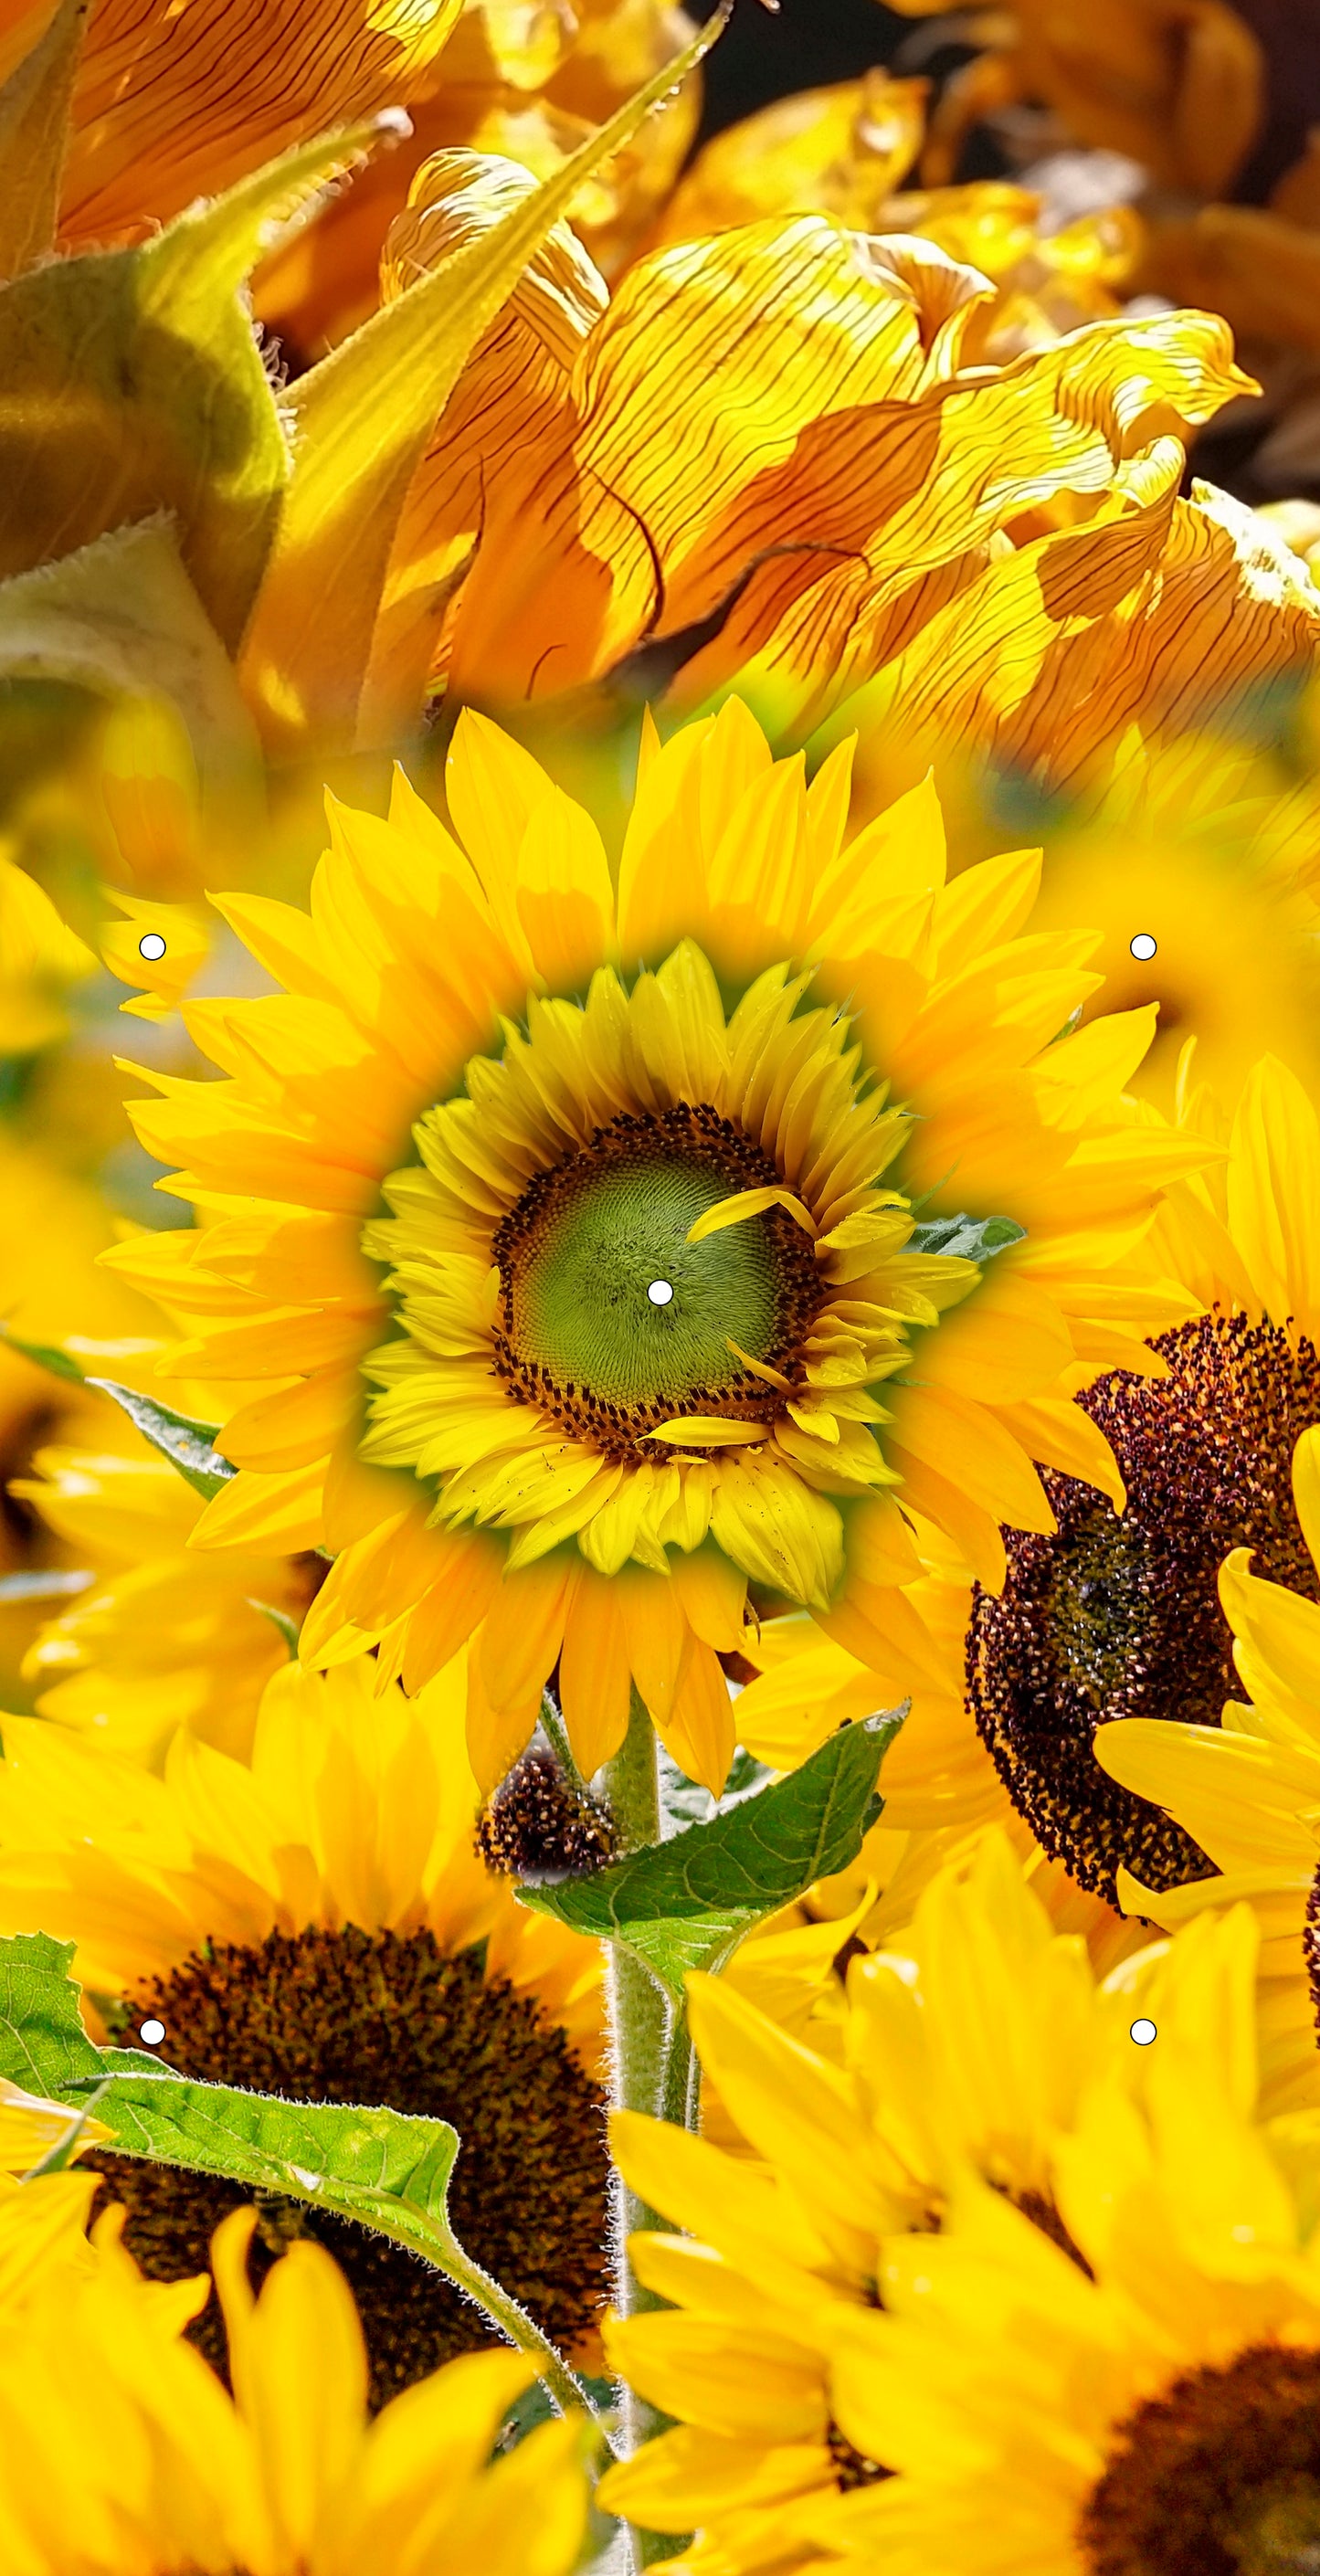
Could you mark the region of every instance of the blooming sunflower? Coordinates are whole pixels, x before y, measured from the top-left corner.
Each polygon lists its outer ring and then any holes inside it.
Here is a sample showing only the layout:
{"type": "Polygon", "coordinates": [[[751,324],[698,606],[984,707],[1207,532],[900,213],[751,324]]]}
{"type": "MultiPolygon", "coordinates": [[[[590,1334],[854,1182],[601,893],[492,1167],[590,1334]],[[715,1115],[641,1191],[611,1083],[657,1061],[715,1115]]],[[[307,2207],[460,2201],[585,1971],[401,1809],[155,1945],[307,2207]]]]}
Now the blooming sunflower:
{"type": "Polygon", "coordinates": [[[1104,932],[1097,958],[1109,1007],[1159,1006],[1158,1036],[1136,1083],[1164,1108],[1174,1098],[1179,1060],[1193,1031],[1198,1077],[1232,1099],[1265,1052],[1280,1058],[1312,1089],[1320,1078],[1320,923],[1315,888],[1316,811],[1310,782],[1286,784],[1244,749],[1195,733],[1141,752],[1132,742],[1097,807],[1058,818],[1049,826],[1038,923],[1058,930],[1081,921],[1104,932]]]}
{"type": "Polygon", "coordinates": [[[691,2018],[700,2056],[758,2161],[753,2163],[628,2112],[611,2122],[617,2157],[634,2188],[689,2235],[640,2235],[631,2247],[638,2274],[669,2306],[610,2325],[609,2352],[627,2378],[678,2424],[608,2476],[603,2500],[646,2526],[705,2534],[693,2564],[733,2571],[816,2567],[796,2521],[780,2521],[793,2499],[845,2496],[882,2476],[873,2439],[858,2442],[833,2405],[829,2374],[844,2320],[868,2317],[885,2291],[888,2239],[914,2230],[923,2245],[947,2224],[969,2168],[1016,2208],[1033,2236],[1077,2257],[1058,2189],[1062,2153],[1097,2089],[1130,2126],[1146,2063],[1128,2036],[1135,1989],[1169,2044],[1225,2015],[1236,2046],[1249,2045],[1255,1929],[1244,1909],[1099,1983],[1077,1938],[1054,1933],[1003,1836],[991,1830],[967,1862],[946,1865],[924,1893],[907,1936],[849,1968],[846,2031],[837,2060],[788,2037],[709,1977],[689,1980],[691,2018]]]}
{"type": "MultiPolygon", "coordinates": [[[[99,1266],[98,1256],[115,1237],[110,1211],[97,1192],[24,1137],[0,1131],[0,1315],[13,1336],[41,1346],[70,1342],[81,1365],[119,1378],[136,1376],[160,1339],[159,1312],[99,1266]]],[[[124,1415],[71,1377],[57,1377],[7,1342],[0,1342],[0,1583],[0,1682],[6,1702],[19,1695],[19,1667],[39,1621],[48,1616],[51,1593],[80,1570],[79,1556],[15,1488],[30,1474],[36,1452],[52,1438],[78,1443],[92,1438],[108,1452],[146,1450],[124,1415]]]]}
{"type": "Polygon", "coordinates": [[[166,1461],[139,1442],[133,1455],[54,1445],[37,1449],[26,1475],[13,1477],[7,1490],[63,1541],[83,1580],[66,1608],[46,1618],[23,1659],[22,1678],[35,1688],[39,1714],[84,1732],[95,1730],[103,1747],[158,1767],[178,1727],[242,1760],[249,1754],[263,1688],[288,1658],[282,1624],[300,1619],[326,1568],[319,1557],[229,1553],[199,1558],[187,1545],[204,1504],[166,1461]]]}
{"type": "Polygon", "coordinates": [[[1219,1566],[1231,1549],[1248,1547],[1275,1580],[1312,1592],[1315,1575],[1288,1479],[1296,1438],[1320,1418],[1320,1278],[1313,1230],[1320,1193],[1320,1124],[1300,1082],[1269,1058],[1249,1078],[1231,1122],[1216,1119],[1211,1102],[1183,1090],[1181,1128],[1223,1138],[1217,1163],[1173,1189],[1156,1228],[1168,1266],[1204,1304],[1202,1314],[1156,1339],[1167,1373],[1155,1382],[1114,1374],[1079,1399],[1112,1446],[1128,1496],[1124,1510],[1074,1480],[1050,1480],[1056,1532],[1009,1536],[1009,1576],[999,1595],[977,1594],[968,1631],[967,1666],[972,1711],[1009,1796],[1046,1850],[1077,1882],[1113,1903],[1121,1870],[1156,1892],[1211,1873],[1212,1863],[1192,1832],[1122,1786],[1111,1762],[1098,1768],[1092,1749],[1097,1727],[1137,1719],[1142,1742],[1193,1725],[1217,1737],[1223,1701],[1233,1688],[1233,1640],[1220,1603],[1219,1566]]]}
{"type": "Polygon", "coordinates": [[[1059,2142],[1056,2185],[1072,2244],[1063,2250],[971,2173],[953,2188],[948,2229],[941,2237],[890,2236],[880,2254],[882,2309],[837,2311],[829,2325],[831,2402],[843,2437],[874,2466],[867,2487],[781,2506],[781,2566],[794,2536],[809,2567],[972,2576],[1239,2576],[1239,2571],[1304,2570],[1320,2537],[1320,2259],[1314,2189],[1315,2117],[1256,2123],[1249,2015],[1235,2050],[1154,2041],[1139,2117],[1113,2084],[1096,2087],[1072,2136],[1059,2142]]]}
{"type": "Polygon", "coordinates": [[[992,1583],[1005,1563],[998,1523],[1051,1527],[1034,1458],[1113,1485],[1110,1453],[1066,1391],[1105,1363],[1158,1369],[1139,1336],[1189,1302],[1150,1270],[1139,1241],[1162,1186],[1205,1154],[1126,1103],[1122,1087],[1150,1032],[1140,1016],[1058,1035],[1089,987],[1082,939],[1020,940],[1038,866],[1030,854],[986,864],[945,889],[939,810],[927,789],[846,842],[847,752],[805,786],[800,755],[777,764],[738,701],[646,754],[616,882],[592,820],[486,720],[463,718],[446,774],[456,841],[400,780],[389,824],[335,808],[311,916],[252,897],[224,908],[289,991],[263,1000],[192,1005],[188,1025],[231,1078],[199,1084],[157,1078],[165,1099],[137,1111],[148,1150],[190,1164],[178,1183],[207,1217],[201,1230],[135,1240],[107,1257],[196,1324],[169,1367],[206,1379],[271,1377],[273,1392],[228,1414],[220,1444],[241,1471],[206,1508],[192,1545],[337,1552],[302,1634],[304,1657],[324,1663],[378,1641],[381,1673],[414,1690],[470,1640],[470,1754],[487,1791],[526,1745],[553,1671],[578,1765],[589,1776],[622,1742],[632,1682],[688,1776],[721,1788],[735,1740],[719,1653],[740,1648],[748,1600],[805,1609],[855,1652],[912,1614],[898,1587],[922,1571],[904,1513],[927,1519],[992,1583]]]}
{"type": "Polygon", "coordinates": [[[228,2332],[233,2397],[179,2332],[209,2290],[205,2279],[165,2289],[144,2281],[115,2236],[112,2212],[98,2223],[90,2269],[72,2279],[47,2270],[18,2305],[0,2268],[0,2548],[11,2576],[319,2576],[343,2576],[368,2566],[380,2576],[411,2576],[417,2568],[482,2568],[491,2576],[567,2576],[578,2563],[588,2516],[579,2424],[562,2420],[538,2428],[507,2458],[490,2456],[511,2407],[530,2381],[531,2366],[513,2353],[474,2355],[450,2364],[367,2423],[367,2362],[351,2294],[330,2256],[308,2242],[291,2246],[254,2299],[245,2268],[252,2214],[237,2212],[216,2232],[212,2258],[228,2332]]]}
{"type": "Polygon", "coordinates": [[[1291,1586],[1252,1572],[1253,1552],[1244,1546],[1229,1554],[1220,1573],[1220,1598],[1246,1703],[1229,1697],[1220,1727],[1125,1720],[1097,1730],[1095,1755],[1110,1778],[1168,1815],[1223,1874],[1191,1884],[1146,1888],[1135,1873],[1121,1873],[1118,1894],[1128,1909],[1169,1925],[1240,1898],[1253,1904],[1261,1925],[1260,2036],[1267,2097],[1279,2110],[1320,2103],[1320,1833],[1320,1429],[1300,1436],[1292,1459],[1292,1492],[1308,1555],[1291,1586]]]}
{"type": "MultiPolygon", "coordinates": [[[[266,1688],[249,1766],[179,1733],[161,1778],[39,1720],[5,1719],[0,1801],[0,1916],[9,1930],[48,1929],[77,1942],[77,1971],[108,2028],[129,2030],[185,2074],[297,2099],[379,2102],[452,2120],[463,2142],[450,2199],[459,2236],[565,2346],[590,2343],[603,2280],[606,2183],[595,2072],[600,2048],[599,1954],[595,1946],[524,1910],[475,1855],[476,1790],[463,1757],[462,1679],[452,1675],[406,1703],[397,1687],[373,1697],[374,1665],[364,1658],[321,1679],[290,1665],[266,1688]]],[[[258,2261],[304,2228],[333,2246],[363,2311],[376,2402],[485,2336],[475,2313],[408,2254],[344,2221],[284,2207],[262,2209],[258,2261]]],[[[93,2160],[128,2211],[127,2244],[151,2275],[172,2280],[204,2267],[211,2228],[244,2196],[237,2185],[98,2151],[93,2160]]],[[[220,2321],[211,2307],[195,2329],[204,2349],[220,2358],[220,2321]]]]}

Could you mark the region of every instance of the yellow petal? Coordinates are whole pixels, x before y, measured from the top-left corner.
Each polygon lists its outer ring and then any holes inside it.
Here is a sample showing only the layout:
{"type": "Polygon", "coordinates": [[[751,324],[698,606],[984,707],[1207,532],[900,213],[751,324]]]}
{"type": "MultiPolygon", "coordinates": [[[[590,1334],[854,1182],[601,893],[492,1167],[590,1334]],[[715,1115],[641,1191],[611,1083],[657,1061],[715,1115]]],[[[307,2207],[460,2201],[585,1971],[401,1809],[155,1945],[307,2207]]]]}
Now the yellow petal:
{"type": "Polygon", "coordinates": [[[725,1198],[703,1212],[690,1227],[686,1239],[690,1243],[699,1243],[717,1232],[760,1214],[773,1205],[783,1207],[808,1234],[815,1236],[815,1221],[802,1201],[784,1187],[771,1185],[744,1190],[725,1198]]]}

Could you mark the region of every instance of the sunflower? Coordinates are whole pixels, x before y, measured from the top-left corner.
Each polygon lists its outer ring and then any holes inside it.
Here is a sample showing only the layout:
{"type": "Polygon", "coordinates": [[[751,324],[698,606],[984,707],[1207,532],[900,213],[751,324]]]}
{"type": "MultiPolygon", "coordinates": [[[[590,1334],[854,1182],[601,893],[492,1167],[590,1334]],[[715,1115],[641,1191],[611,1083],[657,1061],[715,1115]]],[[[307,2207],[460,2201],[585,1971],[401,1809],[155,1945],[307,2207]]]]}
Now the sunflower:
{"type": "Polygon", "coordinates": [[[449,806],[463,849],[400,781],[390,824],[338,810],[308,917],[254,897],[224,907],[289,993],[189,1009],[189,1027],[231,1079],[175,1083],[137,1113],[147,1149],[190,1165],[178,1182],[208,1218],[201,1230],[139,1239],[107,1257],[196,1324],[169,1367],[205,1379],[271,1377],[272,1394],[227,1415],[220,1445],[241,1471],[206,1508],[192,1545],[337,1552],[303,1630],[303,1656],[323,1663],[378,1641],[382,1672],[414,1690],[468,1642],[473,1770],[487,1792],[527,1744],[551,1673],[584,1775],[615,1752],[635,1685],[681,1769],[719,1792],[733,1751],[733,1717],[718,1654],[741,1647],[747,1601],[807,1610],[854,1653],[912,1618],[898,1587],[921,1572],[906,1514],[929,1521],[992,1583],[1004,1569],[999,1523],[1052,1526],[1033,1458],[1114,1484],[1110,1453],[1065,1390],[1106,1363],[1159,1368],[1138,1337],[1189,1303],[1149,1268],[1139,1241],[1161,1188],[1207,1150],[1138,1114],[1121,1090],[1150,1033],[1140,1016],[1058,1036],[1089,987],[1082,940],[1019,940],[1037,878],[1032,856],[997,860],[944,889],[939,808],[925,790],[846,844],[847,753],[805,787],[800,755],[775,765],[747,710],[735,702],[648,750],[616,884],[593,821],[488,721],[465,715],[448,766],[449,806]]]}
{"type": "Polygon", "coordinates": [[[254,2299],[246,2269],[252,2214],[237,2212],[216,2232],[212,2260],[228,2331],[233,2397],[179,2331],[209,2290],[205,2279],[166,2290],[144,2281],[116,2238],[111,2212],[97,2224],[90,2268],[71,2278],[48,2271],[18,2307],[0,2269],[0,2550],[14,2576],[340,2576],[368,2566],[380,2576],[410,2576],[417,2567],[482,2568],[490,2576],[566,2576],[578,2564],[588,2519],[580,2424],[565,2420],[539,2427],[508,2457],[490,2457],[511,2409],[530,2381],[531,2367],[514,2353],[471,2355],[440,2370],[367,2423],[367,2363],[353,2300],[332,2258],[309,2242],[291,2246],[254,2299]]]}
{"type": "MultiPolygon", "coordinates": [[[[290,1665],[266,1688],[249,1766],[179,1732],[161,1778],[39,1720],[6,1719],[0,1795],[0,1916],[9,1930],[52,1929],[77,1943],[77,1971],[106,2027],[126,2030],[185,2074],[295,2098],[379,2102],[452,2120],[463,2141],[451,2202],[459,2238],[509,2286],[561,2345],[590,2346],[603,2279],[606,2188],[596,2073],[600,2049],[599,1954],[594,1945],[518,1908],[508,1885],[486,1872],[473,1847],[477,1794],[464,1760],[462,1669],[407,1703],[396,1686],[374,1697],[375,1663],[364,1657],[321,1679],[290,1665]]],[[[332,2245],[362,2308],[376,2402],[485,2336],[474,2312],[410,2256],[351,2224],[282,2206],[263,2208],[256,2257],[262,2262],[303,2227],[332,2245]]],[[[204,2267],[211,2228],[244,2196],[236,2185],[98,2151],[92,2159],[127,2210],[127,2245],[151,2275],[171,2280],[204,2267]]],[[[196,2329],[204,2350],[220,2359],[220,2320],[210,2307],[196,2329]]]]}
{"type": "Polygon", "coordinates": [[[37,1449],[26,1474],[12,1478],[8,1492],[61,1540],[81,1573],[81,1584],[66,1608],[45,1619],[22,1662],[41,1716],[96,1736],[104,1748],[158,1767],[178,1727],[242,1761],[250,1752],[262,1691],[289,1656],[284,1629],[298,1622],[326,1569],[319,1557],[231,1553],[200,1558],[187,1544],[204,1505],[170,1464],[139,1441],[132,1455],[58,1445],[37,1449]]]}
{"type": "Polygon", "coordinates": [[[832,2405],[829,2366],[843,2326],[871,2315],[884,2290],[888,2238],[912,2231],[923,2248],[947,2225],[969,2168],[1017,2211],[1032,2237],[1077,2258],[1058,2183],[1064,2152],[1097,2088],[1130,2126],[1146,2063],[1129,2038],[1135,1993],[1171,2046],[1228,1998],[1237,2045],[1249,2034],[1254,1927],[1244,1911],[1229,1926],[1207,1925],[1100,1984],[1077,1937],[1055,1934],[1002,1835],[991,1830],[962,1864],[946,1864],[924,1893],[906,1937],[850,1967],[844,2046],[831,2058],[785,2035],[712,1978],[692,1977],[688,1990],[696,2045],[757,2162],[626,2112],[611,2122],[616,2154],[633,2188],[690,2235],[640,2235],[631,2245],[638,2276],[669,2306],[610,2325],[609,2353],[631,2383],[678,2423],[606,2479],[603,2501],[659,2530],[704,2530],[698,2563],[732,2571],[815,2567],[811,2549],[779,2521],[794,2499],[845,2496],[882,2476],[873,2440],[858,2441],[832,2405]]]}
{"type": "MultiPolygon", "coordinates": [[[[115,1238],[111,1213],[100,1195],[25,1137],[0,1129],[0,1318],[17,1340],[44,1346],[72,1343],[75,1363],[120,1379],[136,1378],[160,1340],[158,1311],[99,1266],[98,1256],[115,1238]]],[[[78,1551],[40,1519],[20,1487],[31,1473],[36,1453],[51,1439],[76,1443],[93,1440],[108,1453],[147,1452],[138,1435],[117,1408],[70,1377],[56,1376],[7,1341],[0,1341],[0,1583],[0,1683],[6,1703],[19,1694],[19,1665],[52,1599],[84,1570],[78,1551]]]]}
{"type": "Polygon", "coordinates": [[[1263,1054],[1278,1056],[1313,1089],[1320,1078],[1320,921],[1314,884],[1317,812],[1310,782],[1284,783],[1246,750],[1194,732],[1121,762],[1097,808],[1065,815],[1049,825],[1038,923],[1058,930],[1083,922],[1105,934],[1097,958],[1110,1008],[1159,1005],[1158,1037],[1138,1077],[1138,1088],[1166,1109],[1175,1095],[1178,1063],[1193,1031],[1198,1078],[1234,1098],[1263,1054]]]}
{"type": "Polygon", "coordinates": [[[1122,1872],[1117,1893],[1125,1906],[1161,1923],[1178,1924],[1206,1909],[1242,1899],[1254,1905],[1262,1930],[1260,1997],[1261,2050],[1268,2099],[1281,2110],[1320,2103],[1320,1898],[1320,1543],[1320,1429],[1311,1428],[1299,1438],[1292,1458],[1292,1492],[1307,1551],[1291,1586],[1254,1572],[1252,1550],[1239,1547],[1226,1557],[1219,1584],[1224,1619],[1232,1633],[1234,1663],[1248,1702],[1229,1698],[1219,1727],[1128,1720],[1098,1729],[1094,1751],[1104,1770],[1129,1793],[1154,1802],[1223,1874],[1183,1885],[1143,1886],[1138,1873],[1122,1872]]]}
{"type": "Polygon", "coordinates": [[[1192,1829],[1122,1786],[1112,1761],[1099,1769],[1092,1750],[1097,1728],[1136,1719],[1140,1740],[1181,1738],[1188,1724],[1217,1736],[1223,1703],[1233,1686],[1233,1639],[1220,1602],[1219,1567],[1230,1550],[1247,1547],[1275,1580],[1311,1593],[1315,1575],[1288,1479],[1294,1441],[1320,1418],[1320,1279],[1313,1237],[1320,1182],[1320,1125],[1302,1086],[1280,1063],[1264,1059],[1245,1086],[1231,1123],[1218,1119],[1208,1098],[1183,1087],[1180,1127],[1220,1142],[1215,1165],[1174,1188],[1156,1225],[1164,1257],[1206,1310],[1155,1340],[1167,1372],[1155,1382],[1115,1373],[1079,1399],[1114,1450],[1127,1495],[1124,1511],[1073,1478],[1050,1481],[1056,1532],[1009,1536],[1009,1577],[997,1597],[982,1589],[974,1601],[966,1651],[971,1708],[1008,1794],[1047,1852],[1083,1887],[1114,1904],[1120,1872],[1158,1893],[1212,1875],[1213,1863],[1192,1829]]]}
{"type": "MultiPolygon", "coordinates": [[[[1077,675],[1061,730],[1061,770],[1110,746],[1141,711],[1151,727],[1177,727],[1193,687],[1206,704],[1306,676],[1320,635],[1320,600],[1286,546],[1209,488],[1180,500],[1185,432],[1249,389],[1223,328],[1189,312],[1097,322],[987,369],[979,336],[996,296],[990,280],[914,234],[866,235],[807,212],[660,247],[636,261],[613,295],[566,227],[558,227],[471,358],[407,494],[365,708],[377,739],[390,697],[391,622],[414,661],[427,616],[436,630],[430,681],[457,702],[555,715],[629,711],[644,688],[687,710],[737,687],[782,737],[800,740],[854,694],[883,706],[877,756],[904,755],[909,696],[917,725],[905,785],[925,767],[925,747],[982,747],[1012,761],[1037,734],[1041,699],[1057,708],[1056,663],[1065,651],[1077,675]]],[[[385,245],[384,290],[391,300],[491,227],[532,184],[510,161],[450,150],[423,167],[385,245]]],[[[306,744],[297,672],[259,608],[244,644],[244,683],[271,743],[306,744]]]]}
{"type": "Polygon", "coordinates": [[[1232,2047],[1160,2035],[1146,2053],[1145,2110],[1138,2114],[1115,2082],[1097,2084],[1057,2157],[1056,2185],[1071,2244],[1059,2247],[971,2172],[955,2184],[943,2236],[889,2236],[879,2262],[883,2310],[837,2309],[827,2323],[831,2402],[842,2437],[873,2466],[867,2486],[782,2505],[778,2565],[824,2570],[939,2571],[947,2576],[1224,2576],[1307,2567],[1320,2539],[1320,2246],[1315,2213],[1315,2115],[1260,2126],[1254,2118],[1250,2011],[1232,2047]]]}

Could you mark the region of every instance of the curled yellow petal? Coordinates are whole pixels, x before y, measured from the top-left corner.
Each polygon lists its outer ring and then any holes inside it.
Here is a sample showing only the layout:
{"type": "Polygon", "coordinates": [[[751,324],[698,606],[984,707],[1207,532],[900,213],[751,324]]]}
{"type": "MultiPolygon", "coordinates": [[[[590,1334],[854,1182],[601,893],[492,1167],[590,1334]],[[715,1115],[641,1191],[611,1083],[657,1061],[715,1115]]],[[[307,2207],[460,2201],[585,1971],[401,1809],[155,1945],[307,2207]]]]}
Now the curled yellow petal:
{"type": "Polygon", "coordinates": [[[726,1447],[764,1441],[767,1429],[763,1425],[738,1423],[722,1417],[684,1416],[673,1418],[655,1427],[644,1436],[661,1440],[680,1447],[726,1447]]]}
{"type": "Polygon", "coordinates": [[[718,1202],[703,1212],[689,1229],[686,1239],[689,1244],[697,1244],[718,1232],[763,1213],[774,1205],[782,1206],[813,1239],[816,1232],[815,1221],[802,1201],[784,1187],[770,1185],[736,1193],[718,1202]]]}
{"type": "Polygon", "coordinates": [[[755,1358],[731,1338],[726,1337],[726,1346],[741,1365],[764,1382],[783,1392],[791,1392],[792,1381],[782,1373],[763,1361],[755,1358]]]}

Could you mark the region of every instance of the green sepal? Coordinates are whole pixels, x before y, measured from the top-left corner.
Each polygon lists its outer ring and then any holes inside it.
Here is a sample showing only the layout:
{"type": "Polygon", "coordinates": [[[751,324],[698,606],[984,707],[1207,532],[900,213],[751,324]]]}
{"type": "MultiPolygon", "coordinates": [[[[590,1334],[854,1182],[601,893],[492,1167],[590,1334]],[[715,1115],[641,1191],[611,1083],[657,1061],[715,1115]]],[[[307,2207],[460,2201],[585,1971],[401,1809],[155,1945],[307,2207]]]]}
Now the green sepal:
{"type": "Polygon", "coordinates": [[[239,1472],[214,1448],[221,1426],[204,1423],[183,1415],[151,1395],[108,1378],[89,1377],[72,1354],[62,1348],[33,1343],[0,1324],[0,1340],[49,1373],[107,1396],[125,1412],[146,1440],[165,1456],[192,1488],[208,1501],[239,1472]]]}
{"type": "Polygon", "coordinates": [[[680,2009],[686,1974],[723,1965],[749,1930],[814,1885],[850,1865],[884,1804],[875,1791],[880,1766],[906,1712],[883,1713],[837,1730],[799,1769],[708,1819],[603,1871],[554,1885],[519,1888],[519,1902],[587,1936],[616,1941],[638,1956],[680,2009]]]}
{"type": "Polygon", "coordinates": [[[208,203],[194,204],[141,244],[43,262],[0,286],[0,362],[6,459],[4,506],[0,511],[0,576],[18,575],[154,513],[169,512],[184,566],[214,630],[231,652],[237,645],[259,584],[293,462],[280,404],[254,333],[244,285],[254,266],[317,195],[399,127],[389,114],[299,145],[208,203]]]}
{"type": "Polygon", "coordinates": [[[0,1340],[23,1357],[57,1377],[76,1384],[86,1384],[85,1373],[75,1358],[61,1347],[36,1343],[17,1334],[6,1324],[0,1324],[0,1340]]]}
{"type": "Polygon", "coordinates": [[[88,1378],[88,1387],[106,1395],[126,1413],[145,1439],[165,1457],[191,1487],[209,1501],[239,1471],[213,1447],[220,1428],[185,1417],[151,1396],[108,1379],[88,1378]]]}
{"type": "Polygon", "coordinates": [[[998,1253],[1026,1238],[1026,1229],[1008,1217],[975,1218],[965,1213],[954,1217],[937,1219],[917,1224],[906,1248],[910,1252],[962,1258],[982,1266],[998,1253]]]}

